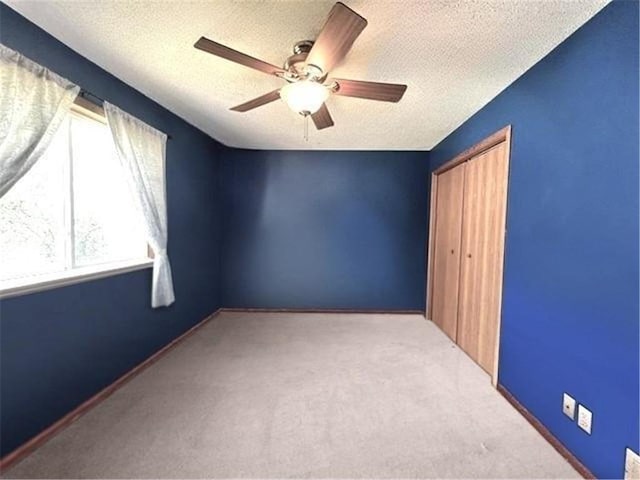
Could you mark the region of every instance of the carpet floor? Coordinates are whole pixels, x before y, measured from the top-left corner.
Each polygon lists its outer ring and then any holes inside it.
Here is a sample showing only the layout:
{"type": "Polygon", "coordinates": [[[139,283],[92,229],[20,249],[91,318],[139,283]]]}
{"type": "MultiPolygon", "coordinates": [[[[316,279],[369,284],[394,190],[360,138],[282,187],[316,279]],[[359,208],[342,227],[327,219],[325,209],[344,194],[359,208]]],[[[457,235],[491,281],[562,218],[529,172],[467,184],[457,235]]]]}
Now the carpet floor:
{"type": "Polygon", "coordinates": [[[436,327],[419,315],[224,313],[216,317],[150,367],[4,474],[5,478],[479,478],[581,478],[577,473],[491,385],[489,377],[436,327]]]}

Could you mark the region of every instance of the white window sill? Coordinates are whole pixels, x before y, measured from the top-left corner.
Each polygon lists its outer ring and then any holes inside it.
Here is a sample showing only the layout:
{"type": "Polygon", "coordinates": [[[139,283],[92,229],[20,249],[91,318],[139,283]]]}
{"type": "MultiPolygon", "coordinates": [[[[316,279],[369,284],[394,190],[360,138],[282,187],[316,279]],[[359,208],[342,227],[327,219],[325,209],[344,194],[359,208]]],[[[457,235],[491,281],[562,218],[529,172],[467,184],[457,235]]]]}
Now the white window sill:
{"type": "Polygon", "coordinates": [[[79,268],[71,270],[33,277],[28,277],[5,281],[0,281],[0,299],[8,298],[42,291],[120,274],[153,267],[153,260],[149,258],[132,260],[79,268]]]}

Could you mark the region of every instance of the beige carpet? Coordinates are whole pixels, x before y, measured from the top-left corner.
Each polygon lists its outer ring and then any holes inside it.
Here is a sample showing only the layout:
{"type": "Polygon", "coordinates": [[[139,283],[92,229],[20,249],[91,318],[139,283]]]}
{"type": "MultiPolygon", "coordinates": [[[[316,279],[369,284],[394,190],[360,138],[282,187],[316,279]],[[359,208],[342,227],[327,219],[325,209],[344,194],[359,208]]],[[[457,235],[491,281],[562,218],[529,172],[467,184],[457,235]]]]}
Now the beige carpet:
{"type": "Polygon", "coordinates": [[[489,377],[430,322],[417,315],[223,313],[86,415],[4,474],[6,478],[214,478],[227,477],[380,478],[580,478],[566,461],[491,387],[489,377]]]}

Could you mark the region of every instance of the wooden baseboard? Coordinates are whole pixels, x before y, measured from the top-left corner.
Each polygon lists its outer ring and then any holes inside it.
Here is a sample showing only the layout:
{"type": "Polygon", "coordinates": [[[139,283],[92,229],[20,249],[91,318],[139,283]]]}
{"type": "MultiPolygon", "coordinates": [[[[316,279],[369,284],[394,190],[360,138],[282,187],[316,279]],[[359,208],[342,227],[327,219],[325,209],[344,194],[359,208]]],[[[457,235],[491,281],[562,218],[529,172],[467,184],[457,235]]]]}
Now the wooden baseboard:
{"type": "Polygon", "coordinates": [[[294,308],[283,308],[285,309],[277,308],[221,308],[220,312],[235,312],[258,313],[328,313],[351,314],[416,314],[424,316],[425,312],[420,310],[367,310],[345,309],[310,309],[304,308],[300,309],[294,308]]]}
{"type": "Polygon", "coordinates": [[[154,363],[201,327],[220,313],[220,308],[212,314],[205,318],[142,362],[120,377],[112,383],[51,425],[4,457],[0,461],[0,474],[4,471],[50,439],[108,397],[138,374],[154,363]]]}
{"type": "Polygon", "coordinates": [[[539,432],[572,466],[583,478],[590,480],[595,480],[596,478],[555,436],[534,416],[503,386],[499,384],[496,388],[512,406],[539,432]]]}

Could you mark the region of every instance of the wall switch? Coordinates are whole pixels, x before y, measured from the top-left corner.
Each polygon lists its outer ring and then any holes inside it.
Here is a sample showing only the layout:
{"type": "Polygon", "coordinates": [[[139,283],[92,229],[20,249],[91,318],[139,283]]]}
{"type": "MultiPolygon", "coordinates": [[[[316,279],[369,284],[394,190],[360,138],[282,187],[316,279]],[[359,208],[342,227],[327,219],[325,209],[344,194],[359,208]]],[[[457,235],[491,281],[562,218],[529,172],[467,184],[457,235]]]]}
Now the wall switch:
{"type": "Polygon", "coordinates": [[[580,404],[578,407],[578,426],[586,432],[586,433],[591,434],[592,424],[592,412],[585,407],[585,406],[580,404]]]}
{"type": "Polygon", "coordinates": [[[640,455],[628,448],[626,449],[625,464],[625,469],[624,480],[640,480],[640,455]]]}
{"type": "Polygon", "coordinates": [[[563,413],[567,416],[573,421],[575,418],[575,409],[576,403],[575,399],[566,393],[563,393],[563,413]]]}

